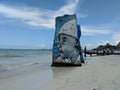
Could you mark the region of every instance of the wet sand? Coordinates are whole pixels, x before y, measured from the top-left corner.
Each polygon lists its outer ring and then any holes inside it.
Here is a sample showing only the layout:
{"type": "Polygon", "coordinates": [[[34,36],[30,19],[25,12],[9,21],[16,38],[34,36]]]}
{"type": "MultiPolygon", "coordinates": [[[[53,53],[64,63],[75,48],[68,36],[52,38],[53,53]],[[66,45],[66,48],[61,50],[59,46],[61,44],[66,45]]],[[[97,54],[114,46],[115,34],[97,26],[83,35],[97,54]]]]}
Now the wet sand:
{"type": "Polygon", "coordinates": [[[35,70],[30,72],[26,72],[12,76],[0,79],[0,90],[120,90],[120,55],[108,55],[110,56],[105,56],[91,57],[93,58],[88,57],[85,64],[82,65],[82,67],[52,67],[48,69],[42,70],[35,70]]]}

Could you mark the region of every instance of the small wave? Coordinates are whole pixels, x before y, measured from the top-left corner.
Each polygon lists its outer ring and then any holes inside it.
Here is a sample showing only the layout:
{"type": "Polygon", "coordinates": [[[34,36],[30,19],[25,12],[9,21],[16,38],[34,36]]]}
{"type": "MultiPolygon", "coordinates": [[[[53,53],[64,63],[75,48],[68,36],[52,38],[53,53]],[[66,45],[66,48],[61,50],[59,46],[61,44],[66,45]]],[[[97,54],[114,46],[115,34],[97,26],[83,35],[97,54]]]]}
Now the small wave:
{"type": "Polygon", "coordinates": [[[34,62],[27,63],[20,65],[23,66],[30,66],[35,65],[41,63],[37,61],[34,62]]]}
{"type": "Polygon", "coordinates": [[[0,72],[13,70],[14,69],[22,68],[31,66],[39,64],[41,62],[36,61],[35,62],[31,62],[22,64],[0,64],[0,72]]]}
{"type": "Polygon", "coordinates": [[[0,66],[0,70],[1,72],[5,71],[9,71],[14,69],[18,67],[17,65],[11,66],[13,65],[7,65],[1,64],[0,66]]]}
{"type": "Polygon", "coordinates": [[[22,49],[0,49],[0,58],[8,58],[21,57],[36,57],[46,55],[51,54],[51,51],[48,51],[36,50],[22,49]]]}
{"type": "Polygon", "coordinates": [[[23,57],[18,55],[12,54],[6,54],[4,55],[0,55],[0,58],[10,58],[19,57],[23,57]]]}

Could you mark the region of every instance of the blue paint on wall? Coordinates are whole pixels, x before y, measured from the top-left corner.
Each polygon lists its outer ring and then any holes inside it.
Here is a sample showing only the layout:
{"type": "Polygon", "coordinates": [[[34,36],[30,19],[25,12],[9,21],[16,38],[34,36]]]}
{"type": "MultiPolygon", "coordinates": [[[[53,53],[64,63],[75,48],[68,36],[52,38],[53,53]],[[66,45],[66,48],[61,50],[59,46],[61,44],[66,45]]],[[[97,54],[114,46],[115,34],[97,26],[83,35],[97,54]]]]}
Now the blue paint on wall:
{"type": "MultiPolygon", "coordinates": [[[[60,55],[60,51],[59,53],[58,48],[59,40],[58,35],[63,25],[69,21],[75,19],[76,20],[76,14],[72,14],[74,15],[67,15],[61,16],[56,18],[56,22],[55,29],[56,27],[55,32],[55,34],[54,39],[52,52],[53,56],[53,62],[55,58],[55,61],[60,55]]],[[[81,32],[80,25],[76,25],[77,29],[78,40],[79,48],[78,46],[80,58],[79,61],[84,62],[84,60],[81,47],[80,42],[81,32]]],[[[77,23],[78,22],[76,22],[76,23],[77,23]]]]}
{"type": "Polygon", "coordinates": [[[76,14],[70,15],[66,15],[68,14],[65,15],[61,17],[60,16],[56,18],[56,23],[55,27],[56,27],[54,39],[53,48],[53,57],[57,58],[58,57],[60,56],[58,49],[59,40],[58,35],[58,34],[60,31],[60,30],[65,23],[73,19],[76,19],[76,14]]]}

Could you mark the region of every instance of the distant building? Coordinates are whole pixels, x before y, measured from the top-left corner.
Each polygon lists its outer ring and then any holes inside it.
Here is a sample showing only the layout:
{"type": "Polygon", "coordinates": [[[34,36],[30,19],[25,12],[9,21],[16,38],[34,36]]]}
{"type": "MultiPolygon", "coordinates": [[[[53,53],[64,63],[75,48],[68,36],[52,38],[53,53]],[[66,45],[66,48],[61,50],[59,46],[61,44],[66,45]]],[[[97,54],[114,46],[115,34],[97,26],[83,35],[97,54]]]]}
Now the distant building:
{"type": "Polygon", "coordinates": [[[118,54],[120,55],[120,42],[115,46],[116,45],[111,45],[108,43],[105,45],[99,45],[98,47],[91,50],[86,50],[85,53],[88,54],[94,54],[101,55],[105,55],[118,54]]]}
{"type": "Polygon", "coordinates": [[[111,54],[120,54],[120,41],[116,46],[114,45],[110,45],[108,42],[107,44],[102,46],[101,44],[100,46],[96,48],[98,51],[99,52],[103,52],[103,53],[108,55],[111,54]]]}

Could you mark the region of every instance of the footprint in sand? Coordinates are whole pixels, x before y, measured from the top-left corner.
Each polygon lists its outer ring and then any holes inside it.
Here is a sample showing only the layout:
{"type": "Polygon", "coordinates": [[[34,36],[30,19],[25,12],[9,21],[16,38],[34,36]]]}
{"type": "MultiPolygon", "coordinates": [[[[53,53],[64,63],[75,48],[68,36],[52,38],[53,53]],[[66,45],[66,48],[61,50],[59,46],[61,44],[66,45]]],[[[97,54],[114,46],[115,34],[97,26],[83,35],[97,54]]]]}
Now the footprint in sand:
{"type": "Polygon", "coordinates": [[[115,90],[119,90],[120,88],[120,78],[116,78],[116,79],[112,81],[112,82],[114,86],[115,90]]]}

